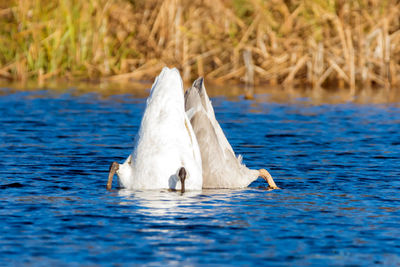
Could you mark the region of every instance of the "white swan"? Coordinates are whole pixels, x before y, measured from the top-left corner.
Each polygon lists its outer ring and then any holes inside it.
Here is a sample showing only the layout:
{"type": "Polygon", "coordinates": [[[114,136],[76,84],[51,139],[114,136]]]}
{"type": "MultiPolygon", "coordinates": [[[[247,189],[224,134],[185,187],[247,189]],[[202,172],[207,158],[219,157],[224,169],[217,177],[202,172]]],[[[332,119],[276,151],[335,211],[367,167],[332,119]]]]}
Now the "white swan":
{"type": "Polygon", "coordinates": [[[192,87],[185,93],[185,108],[197,138],[200,149],[202,159],[203,179],[203,188],[242,188],[246,187],[260,176],[266,180],[270,189],[278,189],[273,179],[267,170],[263,169],[257,170],[252,170],[246,167],[242,162],[242,156],[236,157],[234,151],[226,138],[220,126],[215,117],[214,111],[205,89],[204,85],[203,78],[199,78],[194,82],[192,87]]]}
{"type": "Polygon", "coordinates": [[[198,144],[193,130],[184,109],[184,99],[182,79],[177,69],[164,68],[153,84],[137,137],[135,146],[132,153],[122,165],[115,162],[111,165],[107,185],[107,189],[111,189],[113,176],[116,171],[121,187],[129,189],[171,189],[180,190],[184,193],[185,189],[194,190],[202,190],[202,168],[201,157],[198,144]]]}

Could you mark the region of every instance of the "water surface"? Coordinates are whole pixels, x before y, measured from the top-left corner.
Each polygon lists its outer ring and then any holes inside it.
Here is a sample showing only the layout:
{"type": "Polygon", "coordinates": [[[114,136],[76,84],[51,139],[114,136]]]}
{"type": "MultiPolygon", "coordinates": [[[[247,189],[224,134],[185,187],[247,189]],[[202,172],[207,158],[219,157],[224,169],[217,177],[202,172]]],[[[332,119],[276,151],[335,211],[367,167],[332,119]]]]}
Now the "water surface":
{"type": "Polygon", "coordinates": [[[236,98],[214,97],[213,101],[217,118],[236,152],[242,154],[247,165],[253,168],[268,168],[282,190],[267,191],[261,178],[242,190],[208,190],[181,194],[167,191],[149,191],[105,190],[108,168],[112,160],[122,161],[129,155],[145,104],[143,96],[124,94],[105,96],[95,93],[77,93],[73,90],[58,92],[43,90],[26,92],[3,88],[0,92],[0,227],[2,231],[0,239],[0,264],[5,265],[128,265],[145,263],[151,265],[169,264],[174,265],[236,264],[241,265],[368,265],[377,264],[400,265],[400,169],[400,107],[396,104],[314,104],[306,98],[280,103],[274,101],[267,95],[259,95],[254,102],[236,98]]]}

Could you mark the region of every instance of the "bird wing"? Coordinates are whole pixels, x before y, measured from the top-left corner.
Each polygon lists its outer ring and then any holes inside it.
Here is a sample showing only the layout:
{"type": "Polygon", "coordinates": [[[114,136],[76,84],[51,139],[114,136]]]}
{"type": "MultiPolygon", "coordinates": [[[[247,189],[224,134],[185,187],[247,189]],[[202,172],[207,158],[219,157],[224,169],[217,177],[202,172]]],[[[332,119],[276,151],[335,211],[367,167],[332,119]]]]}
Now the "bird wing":
{"type": "Polygon", "coordinates": [[[226,138],[218,122],[215,117],[214,111],[205,89],[202,77],[195,81],[193,85],[185,94],[185,108],[189,117],[199,145],[202,159],[203,177],[203,188],[226,188],[243,187],[247,186],[250,182],[256,178],[254,172],[248,169],[245,165],[241,163],[241,157],[236,158],[234,151],[226,138]]]}
{"type": "Polygon", "coordinates": [[[227,150],[234,154],[234,152],[223,131],[215,117],[215,113],[210,100],[207,94],[204,84],[204,79],[201,77],[194,82],[192,87],[186,92],[185,97],[185,109],[188,114],[189,109],[194,109],[195,111],[199,110],[203,108],[213,127],[218,140],[218,144],[222,147],[224,151],[227,150]]]}

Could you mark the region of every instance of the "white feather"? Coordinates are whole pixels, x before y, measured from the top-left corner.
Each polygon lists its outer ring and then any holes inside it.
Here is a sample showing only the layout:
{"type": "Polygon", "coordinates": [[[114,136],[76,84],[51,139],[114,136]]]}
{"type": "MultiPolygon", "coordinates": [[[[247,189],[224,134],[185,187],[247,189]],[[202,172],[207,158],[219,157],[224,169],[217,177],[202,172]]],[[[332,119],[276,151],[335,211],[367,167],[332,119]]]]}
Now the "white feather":
{"type": "Polygon", "coordinates": [[[191,119],[191,123],[197,138],[201,152],[203,173],[203,188],[241,188],[246,187],[259,176],[259,171],[248,169],[242,162],[242,158],[240,155],[236,158],[235,154],[215,117],[214,110],[205,89],[202,78],[199,78],[185,94],[185,108],[191,119]]]}
{"type": "Polygon", "coordinates": [[[133,152],[124,163],[120,165],[117,172],[121,186],[128,189],[174,189],[178,190],[182,187],[180,181],[177,175],[177,171],[182,167],[186,168],[187,176],[185,182],[185,186],[186,190],[201,190],[202,186],[202,167],[200,150],[191,125],[185,113],[184,106],[183,86],[181,78],[177,69],[172,69],[164,68],[153,84],[140,127],[133,152]]]}

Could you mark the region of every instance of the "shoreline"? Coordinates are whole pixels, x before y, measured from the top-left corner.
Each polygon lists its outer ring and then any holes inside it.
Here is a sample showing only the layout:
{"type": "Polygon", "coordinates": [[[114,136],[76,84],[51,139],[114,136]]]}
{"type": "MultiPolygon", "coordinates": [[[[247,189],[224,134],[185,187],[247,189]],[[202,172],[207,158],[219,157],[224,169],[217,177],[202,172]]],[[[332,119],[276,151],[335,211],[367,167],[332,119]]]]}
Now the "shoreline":
{"type": "MultiPolygon", "coordinates": [[[[246,100],[246,86],[235,84],[224,85],[212,83],[206,80],[205,83],[209,97],[225,97],[234,101],[252,101],[252,103],[259,104],[270,102],[278,103],[309,104],[313,105],[334,104],[342,104],[351,103],[364,105],[365,104],[383,105],[390,104],[400,105],[400,87],[384,90],[380,88],[357,88],[354,92],[348,88],[321,88],[281,86],[271,86],[267,84],[259,85],[255,85],[253,89],[254,98],[250,100],[246,100]]],[[[79,96],[80,95],[94,93],[106,98],[116,95],[130,95],[137,98],[147,98],[151,88],[153,81],[99,81],[75,81],[59,79],[50,80],[39,84],[37,80],[21,81],[8,81],[0,78],[0,95],[14,92],[35,91],[39,91],[43,90],[61,94],[65,93],[79,96]]],[[[191,87],[191,83],[184,83],[184,91],[191,87]]]]}

